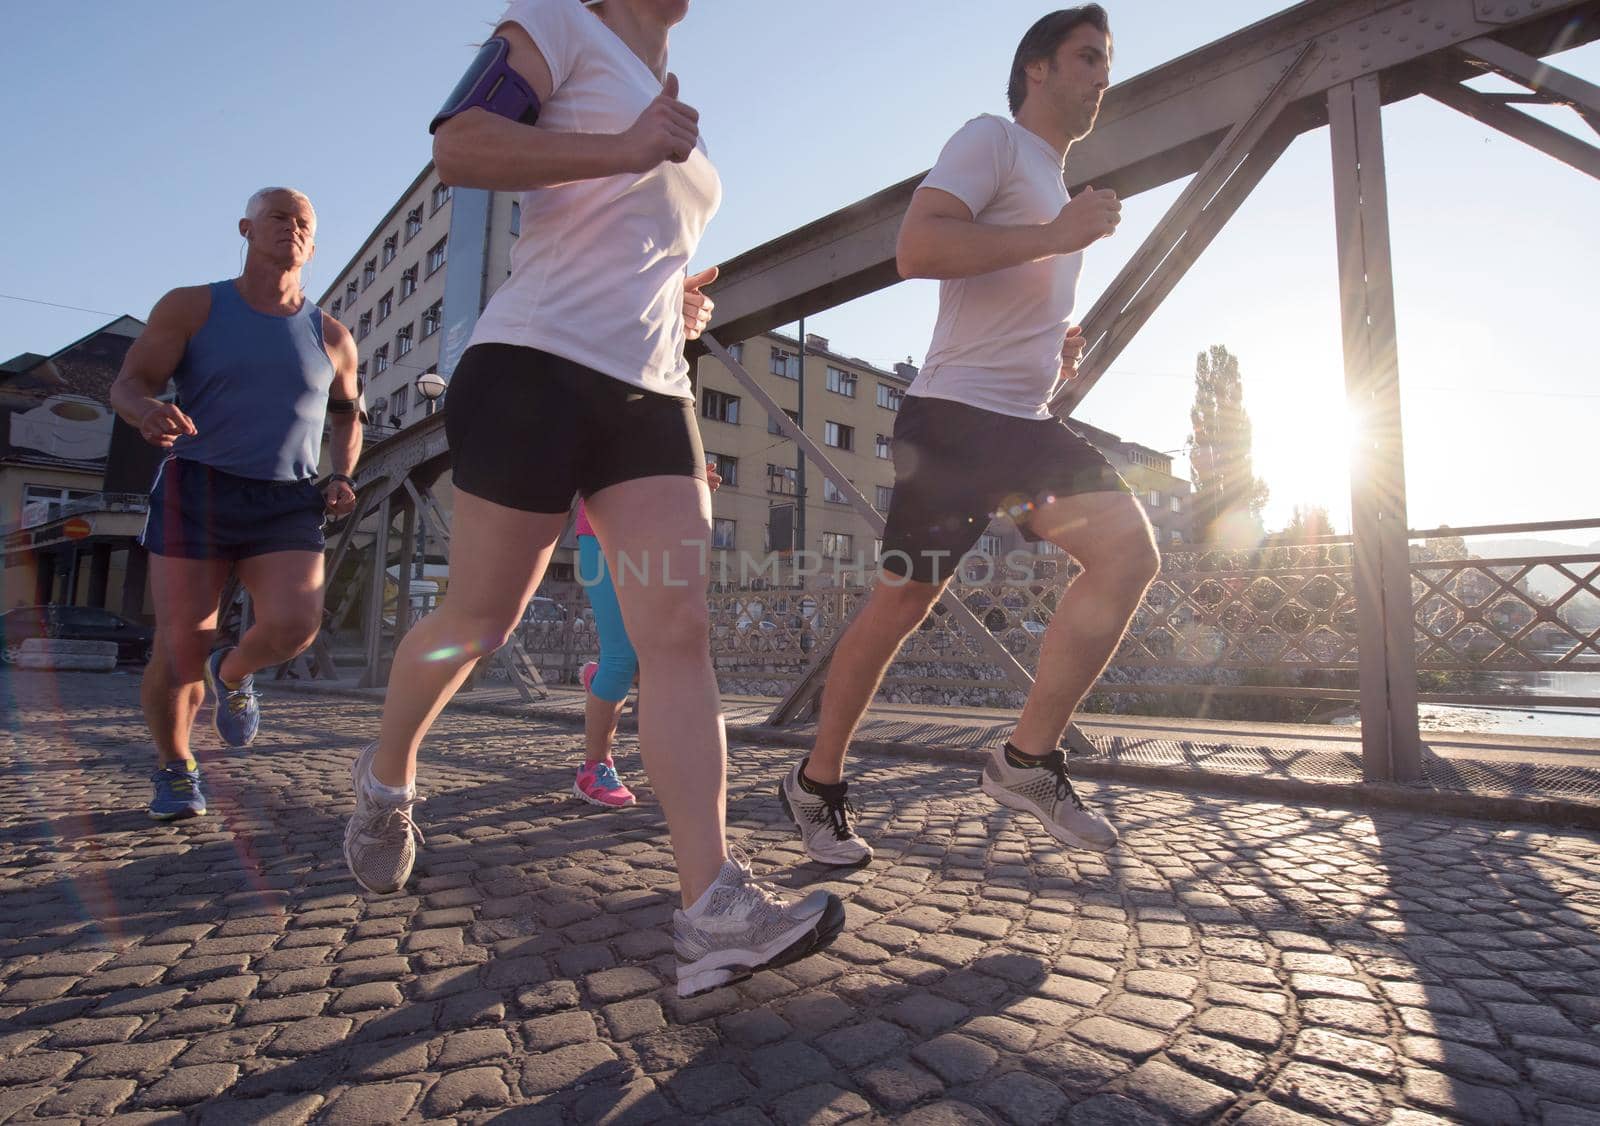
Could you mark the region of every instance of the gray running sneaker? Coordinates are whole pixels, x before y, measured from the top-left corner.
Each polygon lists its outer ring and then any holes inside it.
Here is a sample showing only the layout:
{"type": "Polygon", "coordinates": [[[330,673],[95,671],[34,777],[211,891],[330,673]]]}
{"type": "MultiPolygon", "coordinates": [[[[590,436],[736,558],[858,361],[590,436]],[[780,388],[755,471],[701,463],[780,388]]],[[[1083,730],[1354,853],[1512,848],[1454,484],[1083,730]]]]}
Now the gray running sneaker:
{"type": "Polygon", "coordinates": [[[854,831],[855,810],[848,800],[846,784],[825,787],[822,793],[811,793],[800,784],[803,760],[786,775],[779,788],[780,805],[794,822],[808,856],[820,863],[839,866],[853,866],[869,862],[874,854],[870,845],[854,831]]]}
{"type": "Polygon", "coordinates": [[[352,765],[351,772],[356,798],[356,807],[347,825],[344,838],[344,855],[352,875],[363,888],[374,893],[391,893],[402,888],[410,876],[415,861],[417,844],[424,837],[410,814],[416,799],[394,804],[372,794],[367,787],[377,746],[375,742],[363,749],[352,765]]]}
{"type": "Polygon", "coordinates": [[[1002,805],[1034,814],[1053,837],[1064,843],[1096,851],[1108,851],[1120,840],[1117,831],[1105,817],[1086,806],[1077,794],[1067,774],[1064,755],[1058,748],[1036,766],[1017,767],[1008,762],[1002,746],[993,752],[983,770],[981,790],[1002,805]]]}
{"type": "Polygon", "coordinates": [[[748,977],[759,970],[788,964],[820,951],[833,942],[842,929],[846,912],[838,896],[819,889],[794,902],[787,902],[776,889],[754,878],[748,863],[736,855],[725,861],[715,882],[692,908],[673,912],[673,937],[677,957],[678,995],[687,998],[748,977]]]}

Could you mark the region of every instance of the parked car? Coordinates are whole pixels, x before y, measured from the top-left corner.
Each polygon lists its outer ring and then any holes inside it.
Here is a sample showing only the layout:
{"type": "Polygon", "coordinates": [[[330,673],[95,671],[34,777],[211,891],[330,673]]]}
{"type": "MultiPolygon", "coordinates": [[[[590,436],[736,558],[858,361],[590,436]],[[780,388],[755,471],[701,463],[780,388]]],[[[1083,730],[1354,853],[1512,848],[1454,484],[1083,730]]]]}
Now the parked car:
{"type": "Polygon", "coordinates": [[[118,661],[147,662],[154,637],[154,629],[103,609],[76,606],[50,605],[15,608],[0,614],[0,659],[9,664],[18,660],[24,640],[41,637],[74,640],[113,641],[118,645],[118,661]]]}

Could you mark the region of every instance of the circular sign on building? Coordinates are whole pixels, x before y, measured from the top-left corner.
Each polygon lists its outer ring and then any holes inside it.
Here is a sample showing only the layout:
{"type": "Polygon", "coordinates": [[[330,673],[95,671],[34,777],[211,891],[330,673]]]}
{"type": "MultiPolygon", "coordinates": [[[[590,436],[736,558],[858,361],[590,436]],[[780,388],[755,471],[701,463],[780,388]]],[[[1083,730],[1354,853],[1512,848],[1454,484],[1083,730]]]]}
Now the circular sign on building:
{"type": "Polygon", "coordinates": [[[62,525],[62,532],[65,537],[71,539],[80,539],[85,538],[92,534],[92,526],[88,520],[82,517],[72,517],[62,525]]]}

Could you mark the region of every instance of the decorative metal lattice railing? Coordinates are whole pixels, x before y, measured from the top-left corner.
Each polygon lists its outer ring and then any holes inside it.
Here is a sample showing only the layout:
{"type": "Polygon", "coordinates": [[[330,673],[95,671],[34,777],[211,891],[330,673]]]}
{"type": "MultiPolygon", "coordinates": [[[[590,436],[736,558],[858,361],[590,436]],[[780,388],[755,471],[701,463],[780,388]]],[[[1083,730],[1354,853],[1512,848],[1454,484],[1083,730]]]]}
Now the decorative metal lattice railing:
{"type": "MultiPolygon", "coordinates": [[[[1353,572],[1348,543],[1168,553],[1100,688],[1112,693],[1221,690],[1349,698],[1359,661],[1353,572]],[[1266,673],[1274,683],[1243,683],[1243,672],[1266,673]]],[[[1517,674],[1600,672],[1600,553],[1502,558],[1444,557],[1428,543],[1413,544],[1412,591],[1419,671],[1496,678],[1495,685],[1514,685],[1517,674]]],[[[867,591],[853,583],[770,589],[713,588],[709,596],[712,649],[726,690],[779,696],[797,681],[852,617],[867,591]]],[[[1007,705],[1021,698],[977,641],[938,610],[911,636],[885,681],[884,695],[905,701],[1007,705]]],[[[955,584],[956,595],[1030,672],[1037,670],[1041,639],[1076,568],[1043,558],[1026,580],[955,584]]],[[[528,623],[518,634],[531,659],[550,680],[570,683],[599,647],[581,595],[564,600],[565,620],[528,623]]]]}

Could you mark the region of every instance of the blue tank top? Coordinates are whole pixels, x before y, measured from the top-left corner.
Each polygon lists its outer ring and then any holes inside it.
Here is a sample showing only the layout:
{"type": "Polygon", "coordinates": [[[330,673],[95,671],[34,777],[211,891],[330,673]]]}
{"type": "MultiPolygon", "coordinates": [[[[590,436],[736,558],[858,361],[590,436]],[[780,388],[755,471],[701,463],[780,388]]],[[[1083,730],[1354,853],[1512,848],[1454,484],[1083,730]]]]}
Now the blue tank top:
{"type": "Polygon", "coordinates": [[[309,300],[292,316],[270,315],[251,308],[231,280],[211,283],[209,318],[191,339],[174,374],[180,404],[198,432],[178,439],[173,448],[174,455],[242,477],[275,481],[298,481],[315,477],[334,368],[324,348],[321,311],[309,300]]]}

